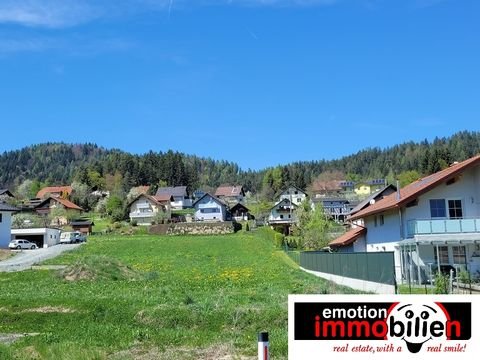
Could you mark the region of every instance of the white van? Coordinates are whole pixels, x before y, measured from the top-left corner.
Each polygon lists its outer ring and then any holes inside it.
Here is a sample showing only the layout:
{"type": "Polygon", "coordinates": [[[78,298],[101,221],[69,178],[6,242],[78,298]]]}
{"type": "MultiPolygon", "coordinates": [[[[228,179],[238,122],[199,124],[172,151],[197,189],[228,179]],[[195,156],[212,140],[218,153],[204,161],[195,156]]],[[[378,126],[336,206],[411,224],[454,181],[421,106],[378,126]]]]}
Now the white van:
{"type": "Polygon", "coordinates": [[[78,231],[74,231],[76,232],[62,232],[60,236],[60,244],[70,244],[74,243],[85,242],[87,237],[78,231]]]}

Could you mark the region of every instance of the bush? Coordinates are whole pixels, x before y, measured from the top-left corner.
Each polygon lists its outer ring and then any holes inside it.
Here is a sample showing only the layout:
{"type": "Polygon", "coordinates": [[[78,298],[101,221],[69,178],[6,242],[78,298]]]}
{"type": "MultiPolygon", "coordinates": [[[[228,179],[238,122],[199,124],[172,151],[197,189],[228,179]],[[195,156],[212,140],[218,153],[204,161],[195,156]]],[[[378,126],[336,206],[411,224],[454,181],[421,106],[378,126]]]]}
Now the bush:
{"type": "Polygon", "coordinates": [[[276,247],[281,248],[283,247],[284,243],[284,235],[279,233],[275,233],[274,236],[274,242],[276,247]]]}
{"type": "Polygon", "coordinates": [[[437,273],[435,277],[435,294],[448,294],[449,292],[449,276],[445,274],[439,273],[437,273]]]}
{"type": "Polygon", "coordinates": [[[132,220],[131,222],[131,226],[136,227],[138,224],[136,220],[132,220]]]}
{"type": "Polygon", "coordinates": [[[245,231],[248,231],[246,232],[250,231],[250,227],[248,221],[245,226],[245,231]]]}

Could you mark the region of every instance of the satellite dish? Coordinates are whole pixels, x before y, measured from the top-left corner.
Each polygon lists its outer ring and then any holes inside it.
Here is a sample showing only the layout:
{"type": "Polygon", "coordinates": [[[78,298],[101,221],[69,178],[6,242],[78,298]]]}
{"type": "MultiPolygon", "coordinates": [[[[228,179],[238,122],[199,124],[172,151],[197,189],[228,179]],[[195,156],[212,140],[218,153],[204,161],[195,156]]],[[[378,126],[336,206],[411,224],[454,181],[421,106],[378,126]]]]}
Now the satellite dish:
{"type": "Polygon", "coordinates": [[[371,199],[369,203],[370,203],[370,205],[376,204],[375,203],[375,199],[371,199]]]}

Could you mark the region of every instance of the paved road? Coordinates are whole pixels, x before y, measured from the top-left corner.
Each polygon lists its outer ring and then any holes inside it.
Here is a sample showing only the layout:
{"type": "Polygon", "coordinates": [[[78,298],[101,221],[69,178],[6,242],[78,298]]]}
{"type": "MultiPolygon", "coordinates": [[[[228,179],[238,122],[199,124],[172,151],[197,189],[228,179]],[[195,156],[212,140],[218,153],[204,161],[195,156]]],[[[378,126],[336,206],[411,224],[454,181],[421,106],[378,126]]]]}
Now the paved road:
{"type": "Polygon", "coordinates": [[[58,245],[47,248],[43,248],[34,250],[18,250],[18,253],[13,257],[3,261],[0,261],[0,272],[9,272],[20,271],[28,269],[33,265],[51,258],[57,257],[57,256],[66,251],[70,251],[76,249],[83,244],[64,244],[58,245]]]}

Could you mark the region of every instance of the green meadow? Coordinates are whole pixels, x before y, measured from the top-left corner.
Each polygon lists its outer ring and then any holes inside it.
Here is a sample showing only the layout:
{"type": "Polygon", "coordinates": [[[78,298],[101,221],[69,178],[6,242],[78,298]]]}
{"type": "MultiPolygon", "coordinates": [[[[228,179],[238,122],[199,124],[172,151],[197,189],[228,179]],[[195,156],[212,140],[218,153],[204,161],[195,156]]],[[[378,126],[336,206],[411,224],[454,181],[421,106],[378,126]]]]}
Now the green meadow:
{"type": "Polygon", "coordinates": [[[260,230],[216,237],[196,236],[163,237],[146,235],[130,236],[93,236],[80,249],[47,262],[52,265],[68,265],[64,270],[34,270],[15,273],[0,273],[0,337],[19,335],[15,342],[0,344],[0,359],[256,359],[257,332],[267,331],[271,334],[271,359],[287,359],[287,294],[304,293],[347,293],[353,291],[327,282],[300,271],[294,262],[275,247],[266,232],[260,230]]]}

